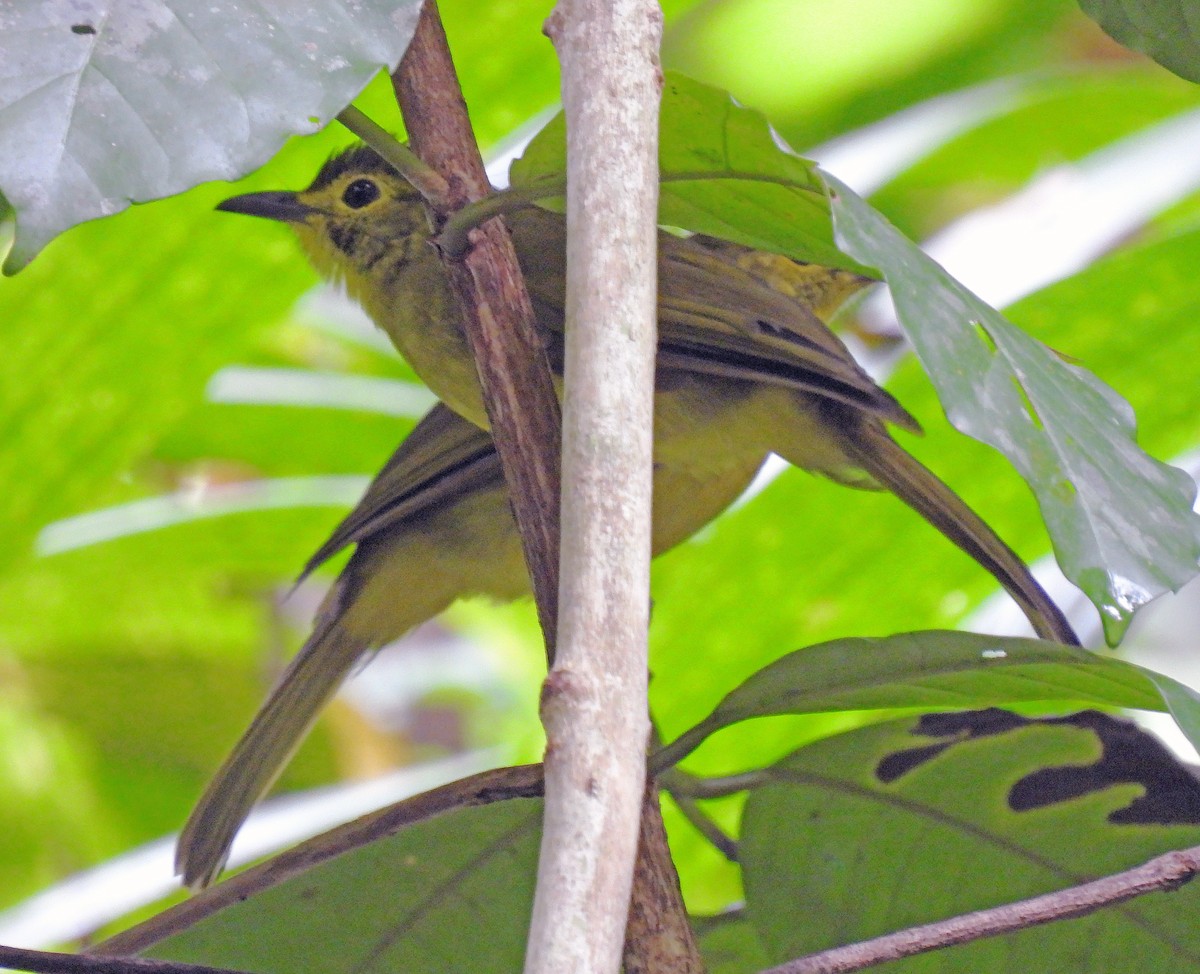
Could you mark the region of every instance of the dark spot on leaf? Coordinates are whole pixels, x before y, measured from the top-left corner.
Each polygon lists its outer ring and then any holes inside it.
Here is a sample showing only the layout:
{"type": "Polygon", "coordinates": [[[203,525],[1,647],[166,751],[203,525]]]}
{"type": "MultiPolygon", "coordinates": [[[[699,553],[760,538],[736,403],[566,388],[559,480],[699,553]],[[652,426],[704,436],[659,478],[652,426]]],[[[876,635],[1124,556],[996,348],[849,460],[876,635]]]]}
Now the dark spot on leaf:
{"type": "Polygon", "coordinates": [[[976,711],[928,714],[921,716],[913,734],[927,737],[950,738],[944,742],[895,752],[880,761],[875,772],[882,782],[889,783],[937,756],[958,741],[987,737],[1006,732],[1024,724],[1023,718],[998,708],[989,708],[976,711]]]}
{"type": "Polygon", "coordinates": [[[1200,824],[1200,780],[1151,735],[1130,723],[1091,709],[1060,718],[1027,719],[997,708],[976,711],[923,715],[912,732],[917,736],[943,738],[941,742],[900,750],[884,757],[876,767],[876,775],[884,784],[892,782],[962,742],[994,736],[1032,726],[1069,726],[1094,736],[1101,746],[1101,756],[1091,764],[1048,767],[1032,772],[1013,784],[1007,800],[1012,811],[1024,812],[1083,797],[1122,783],[1140,785],[1145,793],[1108,815],[1109,823],[1153,825],[1200,824]]]}
{"type": "Polygon", "coordinates": [[[876,776],[884,783],[891,783],[927,761],[931,760],[951,746],[947,743],[930,745],[923,748],[908,749],[888,755],[879,762],[876,769],[876,776]]]}
{"type": "Polygon", "coordinates": [[[79,35],[95,35],[97,32],[95,28],[89,24],[83,23],[81,24],[75,24],[70,27],[72,33],[79,35]]]}
{"type": "Polygon", "coordinates": [[[1144,794],[1107,816],[1113,824],[1200,824],[1200,781],[1155,738],[1133,724],[1096,711],[1084,711],[1071,716],[1043,721],[1071,725],[1095,734],[1103,748],[1101,758],[1091,765],[1048,768],[1034,772],[1017,782],[1009,793],[1009,805],[1015,811],[1030,810],[1100,791],[1117,784],[1135,784],[1144,787],[1144,794]]]}

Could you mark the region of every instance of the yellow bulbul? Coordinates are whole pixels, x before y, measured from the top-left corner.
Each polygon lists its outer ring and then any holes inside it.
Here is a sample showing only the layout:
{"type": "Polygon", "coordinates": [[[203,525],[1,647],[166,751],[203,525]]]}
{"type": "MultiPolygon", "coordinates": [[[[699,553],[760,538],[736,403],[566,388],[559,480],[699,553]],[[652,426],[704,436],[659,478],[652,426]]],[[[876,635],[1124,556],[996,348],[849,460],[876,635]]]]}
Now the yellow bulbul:
{"type": "MultiPolygon", "coordinates": [[[[180,839],[177,866],[191,886],[211,881],[245,815],[273,780],[324,702],[357,659],[432,615],[460,595],[486,594],[509,599],[529,588],[487,426],[478,380],[459,313],[418,193],[371,149],[357,146],[329,160],[306,191],[256,193],[231,198],[218,208],[290,223],[318,272],[345,285],[449,410],[436,408],[394,455],[362,501],[318,554],[318,560],[353,542],[359,546],[322,609],[313,633],[201,800],[180,839]]],[[[799,467],[854,486],[889,489],[996,577],[1044,638],[1076,644],[1073,629],[1017,556],[958,496],[891,438],[886,423],[919,432],[917,420],[863,371],[822,320],[868,281],[848,272],[811,265],[701,235],[684,238],[662,233],[659,240],[657,393],[655,403],[655,552],[677,544],[719,513],[747,483],[772,450],[799,467]]],[[[506,216],[552,367],[561,369],[565,271],[565,218],[530,207],[506,216]]]]}
{"type": "MultiPolygon", "coordinates": [[[[371,483],[361,500],[308,562],[302,577],[347,547],[357,548],[320,606],[313,631],[208,787],[185,827],[177,850],[177,868],[189,886],[208,885],[222,866],[236,832],[256,802],[276,778],[329,698],[363,655],[395,639],[463,597],[479,594],[506,601],[528,593],[530,584],[499,461],[490,435],[439,404],[417,425],[371,483]]],[[[716,516],[748,486],[765,456],[727,467],[721,476],[697,478],[689,469],[655,469],[652,549],[656,554],[675,546],[716,516]]]]}

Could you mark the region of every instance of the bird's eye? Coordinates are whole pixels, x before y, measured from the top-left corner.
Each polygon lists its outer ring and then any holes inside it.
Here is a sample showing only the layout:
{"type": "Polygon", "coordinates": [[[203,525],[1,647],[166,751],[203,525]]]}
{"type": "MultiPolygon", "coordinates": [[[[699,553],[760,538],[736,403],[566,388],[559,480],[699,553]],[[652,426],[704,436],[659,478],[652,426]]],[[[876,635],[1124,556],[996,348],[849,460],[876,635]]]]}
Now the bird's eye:
{"type": "Polygon", "coordinates": [[[366,206],[378,199],[380,195],[380,190],[376,183],[370,179],[362,178],[354,181],[347,186],[342,195],[342,201],[352,209],[358,209],[366,206]]]}

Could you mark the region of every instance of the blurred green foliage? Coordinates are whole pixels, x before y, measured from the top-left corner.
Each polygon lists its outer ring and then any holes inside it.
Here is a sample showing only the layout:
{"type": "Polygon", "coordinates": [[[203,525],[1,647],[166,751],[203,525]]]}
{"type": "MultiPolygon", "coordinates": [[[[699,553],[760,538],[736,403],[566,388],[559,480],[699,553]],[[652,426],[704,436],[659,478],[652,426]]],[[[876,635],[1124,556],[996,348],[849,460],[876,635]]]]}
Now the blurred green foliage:
{"type": "MultiPolygon", "coordinates": [[[[334,506],[267,511],[204,520],[44,558],[33,551],[39,530],[59,519],[201,483],[238,483],[252,478],[374,472],[407,429],[407,421],[360,412],[207,403],[205,385],[224,364],[330,369],[408,379],[402,363],[306,325],[293,308],[315,280],[284,229],[212,213],[213,203],[234,192],[303,184],[348,134],[335,128],[290,144],[268,165],[236,186],[212,185],[75,229],[53,243],[19,277],[0,281],[0,405],[5,446],[0,459],[0,712],[0,906],[177,826],[210,773],[251,715],[287,647],[297,645],[307,621],[279,602],[300,566],[343,512],[334,506]]],[[[664,61],[768,112],[782,134],[800,150],[964,86],[1010,78],[1026,91],[1009,108],[941,144],[889,181],[873,199],[899,227],[922,238],[962,213],[1010,194],[1033,177],[1200,102],[1195,88],[1116,47],[1067,0],[710,0],[669,2],[664,61]]],[[[855,492],[789,470],[763,493],[655,564],[652,704],[667,738],[703,716],[735,683],[787,651],[823,639],[954,625],[994,590],[991,581],[891,498],[855,492]]],[[[1093,266],[1018,303],[1011,317],[1050,345],[1080,359],[1134,403],[1149,450],[1167,456],[1200,442],[1192,329],[1198,297],[1190,271],[1199,257],[1195,199],[1182,199],[1174,213],[1093,266]]],[[[558,100],[554,53],[540,31],[545,3],[444,0],[441,7],[480,141],[490,149],[558,100]]],[[[888,384],[929,430],[913,448],[1030,559],[1049,550],[1028,491],[992,451],[951,432],[918,368],[907,361],[888,384]]],[[[447,622],[482,643],[514,708],[503,720],[465,720],[471,745],[503,744],[514,761],[540,756],[534,705],[541,655],[529,606],[492,612],[472,604],[452,611],[447,622]]],[[[851,714],[763,720],[733,728],[704,747],[693,770],[720,774],[763,763],[862,718],[851,714]]],[[[739,896],[737,872],[670,809],[669,822],[690,904],[702,911],[721,909],[739,896]]],[[[357,762],[351,735],[316,733],[282,783],[287,788],[327,782],[357,762]]],[[[386,83],[378,82],[358,102],[391,129],[400,126],[386,83]]],[[[739,799],[729,799],[715,813],[724,826],[736,828],[739,799]]]]}

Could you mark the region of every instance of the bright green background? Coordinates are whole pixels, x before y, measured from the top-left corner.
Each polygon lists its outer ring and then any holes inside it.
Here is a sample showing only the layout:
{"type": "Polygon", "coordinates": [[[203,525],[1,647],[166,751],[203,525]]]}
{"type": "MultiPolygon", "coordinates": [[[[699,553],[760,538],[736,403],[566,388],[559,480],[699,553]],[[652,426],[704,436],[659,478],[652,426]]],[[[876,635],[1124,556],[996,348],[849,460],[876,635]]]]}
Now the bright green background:
{"type": "MultiPolygon", "coordinates": [[[[0,423],[0,795],[0,903],[10,904],[64,876],[175,828],[260,699],[279,661],[279,646],[298,646],[306,624],[278,605],[293,576],[345,509],[330,505],[211,519],[45,558],[34,555],[36,533],[56,519],[158,494],[191,481],[373,472],[407,428],[404,420],[344,410],[206,403],[205,385],[224,364],[298,367],[410,379],[399,361],[311,327],[291,312],[315,279],[281,229],[212,213],[213,203],[238,190],[301,185],[346,134],[335,128],[295,142],[237,189],[215,184],[75,229],[55,241],[21,276],[0,282],[0,423]]],[[[669,2],[664,63],[731,91],[743,103],[763,110],[800,150],[948,91],[1002,77],[1029,86],[1019,104],[946,143],[907,169],[872,198],[899,227],[920,238],[974,207],[1001,199],[1035,176],[1200,102],[1196,88],[1115,46],[1070,3],[1039,0],[750,0],[692,3],[669,2]]],[[[657,563],[654,584],[652,703],[667,738],[706,714],[735,683],[785,652],[821,639],[954,625],[993,591],[990,580],[895,501],[787,472],[753,501],[657,563]]],[[[1200,237],[1195,200],[1183,200],[1170,214],[1082,273],[1019,302],[1010,317],[1053,347],[1081,361],[1134,404],[1144,447],[1167,458],[1200,442],[1193,329],[1200,237]]],[[[472,117],[486,149],[556,102],[556,66],[540,27],[548,3],[442,3],[472,117]]],[[[452,610],[447,623],[479,640],[478,657],[496,674],[490,691],[435,696],[431,709],[448,710],[468,745],[503,744],[516,761],[540,754],[535,705],[540,656],[529,606],[452,610]]],[[[1028,491],[995,453],[949,431],[925,379],[909,360],[888,385],[929,430],[923,441],[905,440],[1030,559],[1049,550],[1028,491]]],[[[418,758],[437,751],[405,737],[362,733],[347,705],[306,746],[281,783],[289,789],[326,782],[384,752],[418,758]]],[[[693,772],[728,772],[760,764],[859,718],[832,716],[758,720],[722,732],[689,762],[693,772]]],[[[737,876],[677,817],[669,818],[687,894],[698,911],[716,910],[739,897],[737,876]]],[[[362,103],[390,125],[385,86],[376,85],[362,103]]],[[[733,829],[737,802],[719,812],[733,829]]]]}

